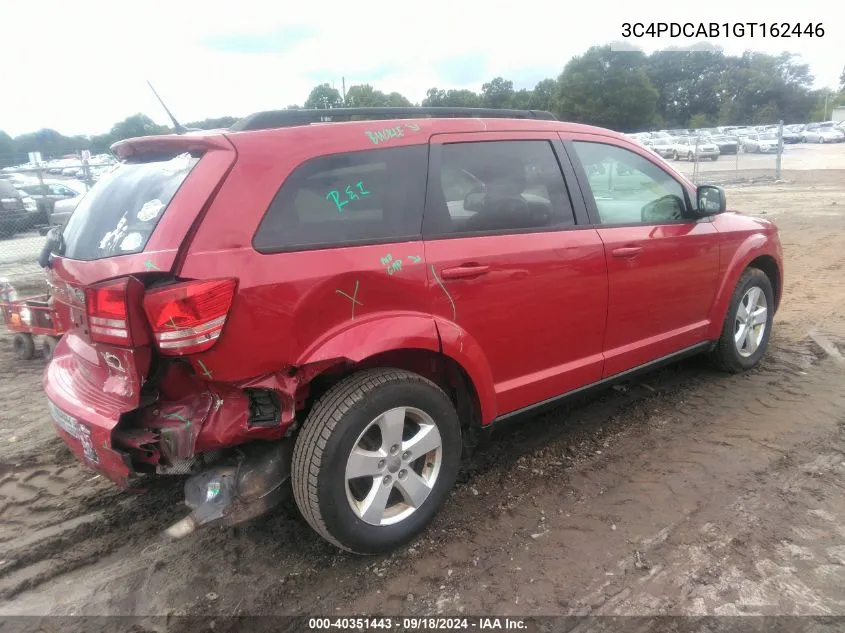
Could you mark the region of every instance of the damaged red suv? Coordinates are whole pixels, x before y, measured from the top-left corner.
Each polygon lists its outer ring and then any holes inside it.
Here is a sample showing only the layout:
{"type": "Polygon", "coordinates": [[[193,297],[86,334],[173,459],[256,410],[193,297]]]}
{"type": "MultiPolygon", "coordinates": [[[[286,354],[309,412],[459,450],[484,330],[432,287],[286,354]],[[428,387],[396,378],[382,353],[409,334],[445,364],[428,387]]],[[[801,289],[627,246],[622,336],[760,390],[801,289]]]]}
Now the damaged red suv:
{"type": "Polygon", "coordinates": [[[130,139],[112,147],[122,162],[87,194],[61,232],[50,236],[42,257],[54,299],[68,305],[72,323],[44,373],[43,383],[58,433],[85,463],[126,488],[141,489],[149,475],[189,475],[184,487],[191,514],[169,531],[177,536],[211,520],[234,522],[257,516],[282,500],[290,486],[303,517],[324,539],[358,554],[385,551],[411,539],[430,521],[449,495],[465,451],[493,424],[691,353],[707,352],[728,372],[755,367],[766,349],[783,286],[781,248],[773,223],[725,211],[725,194],[718,186],[694,186],[660,158],[614,131],[557,121],[543,112],[423,108],[258,112],[224,131],[130,139]]]}

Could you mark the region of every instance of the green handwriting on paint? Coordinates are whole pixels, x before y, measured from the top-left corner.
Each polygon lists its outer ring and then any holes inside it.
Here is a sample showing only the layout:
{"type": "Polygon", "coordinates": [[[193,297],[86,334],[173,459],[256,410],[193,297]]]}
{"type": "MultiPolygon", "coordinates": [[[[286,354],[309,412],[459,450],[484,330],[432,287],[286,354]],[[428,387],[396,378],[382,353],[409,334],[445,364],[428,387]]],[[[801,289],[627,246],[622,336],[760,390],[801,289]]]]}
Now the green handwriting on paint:
{"type": "Polygon", "coordinates": [[[339,190],[331,190],[326,196],[326,200],[331,200],[336,206],[339,213],[343,213],[343,207],[352,201],[371,194],[364,187],[362,181],[359,181],[353,185],[348,185],[342,194],[339,190]]]}
{"type": "MultiPolygon", "coordinates": [[[[403,263],[401,258],[397,259],[393,258],[392,254],[388,254],[380,258],[380,262],[388,274],[392,276],[395,273],[401,272],[403,263]]],[[[412,264],[416,264],[421,262],[422,258],[418,256],[411,255],[406,257],[411,261],[412,264]]]]}
{"type": "Polygon", "coordinates": [[[394,138],[403,138],[405,130],[417,132],[421,129],[419,125],[411,123],[375,131],[367,131],[366,134],[373,144],[379,144],[394,138]]]}

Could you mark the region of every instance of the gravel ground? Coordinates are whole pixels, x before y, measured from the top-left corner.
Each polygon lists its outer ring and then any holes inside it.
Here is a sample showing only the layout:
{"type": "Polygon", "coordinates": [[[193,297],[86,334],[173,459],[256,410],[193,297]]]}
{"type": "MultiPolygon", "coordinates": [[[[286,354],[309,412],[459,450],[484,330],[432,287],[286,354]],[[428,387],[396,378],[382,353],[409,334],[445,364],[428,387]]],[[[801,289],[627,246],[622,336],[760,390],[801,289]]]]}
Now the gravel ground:
{"type": "Polygon", "coordinates": [[[208,527],[180,542],[163,544],[155,536],[184,514],[179,480],[165,480],[144,496],[119,492],[74,461],[52,432],[39,383],[44,361],[15,362],[9,337],[0,337],[0,574],[0,616],[58,614],[387,614],[612,615],[845,615],[845,171],[785,171],[781,184],[753,183],[751,178],[728,189],[729,207],[775,219],[781,228],[787,268],[785,293],[767,356],[758,369],[736,377],[715,372],[701,359],[691,359],[601,394],[502,429],[480,448],[441,515],[418,540],[387,557],[363,558],[341,553],[315,536],[290,503],[253,523],[234,528],[208,527]]]}

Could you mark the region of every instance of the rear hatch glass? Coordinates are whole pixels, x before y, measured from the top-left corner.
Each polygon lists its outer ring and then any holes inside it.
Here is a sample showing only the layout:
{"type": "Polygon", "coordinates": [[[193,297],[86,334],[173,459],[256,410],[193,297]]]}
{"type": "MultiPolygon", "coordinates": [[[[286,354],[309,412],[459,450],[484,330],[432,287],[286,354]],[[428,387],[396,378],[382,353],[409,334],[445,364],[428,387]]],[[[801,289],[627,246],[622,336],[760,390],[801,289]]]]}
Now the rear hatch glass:
{"type": "Polygon", "coordinates": [[[72,214],[63,231],[63,256],[70,259],[87,261],[142,252],[157,224],[166,211],[170,202],[195,165],[199,162],[199,156],[187,152],[174,156],[146,156],[125,161],[103,176],[82,199],[72,214]]]}

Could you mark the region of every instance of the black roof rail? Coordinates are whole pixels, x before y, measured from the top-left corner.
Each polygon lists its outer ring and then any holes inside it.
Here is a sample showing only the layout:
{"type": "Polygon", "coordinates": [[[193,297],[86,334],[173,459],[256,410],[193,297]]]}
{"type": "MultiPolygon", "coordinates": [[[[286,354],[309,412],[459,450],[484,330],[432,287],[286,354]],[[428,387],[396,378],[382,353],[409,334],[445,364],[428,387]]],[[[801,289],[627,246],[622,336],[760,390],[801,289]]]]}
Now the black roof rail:
{"type": "Polygon", "coordinates": [[[424,117],[431,118],[506,118],[552,120],[557,120],[552,113],[540,110],[527,110],[457,107],[363,107],[357,108],[306,109],[295,109],[257,112],[237,121],[228,129],[232,131],[245,131],[307,125],[311,123],[368,120],[414,118],[424,117]]]}

